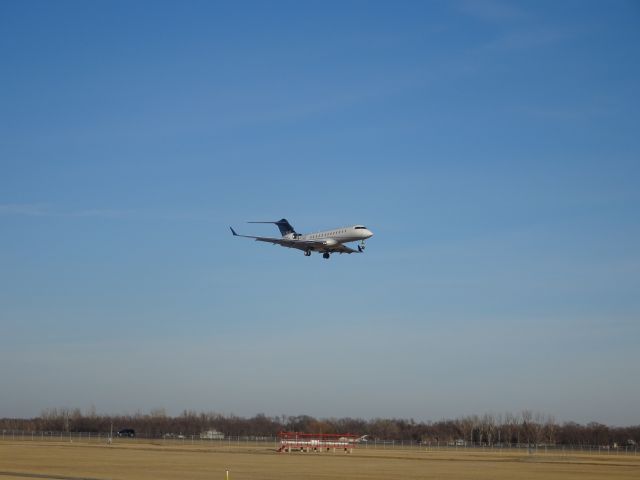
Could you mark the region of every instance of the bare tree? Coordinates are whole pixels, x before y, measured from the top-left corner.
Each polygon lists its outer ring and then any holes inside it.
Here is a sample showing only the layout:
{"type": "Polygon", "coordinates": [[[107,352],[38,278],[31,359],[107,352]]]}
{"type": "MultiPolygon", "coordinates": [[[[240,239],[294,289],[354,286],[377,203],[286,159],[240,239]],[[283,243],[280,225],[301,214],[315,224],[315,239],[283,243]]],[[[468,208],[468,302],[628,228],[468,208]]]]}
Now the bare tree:
{"type": "Polygon", "coordinates": [[[543,434],[545,443],[549,445],[555,445],[556,441],[556,436],[557,426],[554,416],[548,415],[544,424],[543,434]]]}
{"type": "Polygon", "coordinates": [[[497,417],[491,414],[465,416],[454,420],[441,420],[435,423],[417,422],[412,419],[398,419],[378,418],[369,420],[349,418],[333,418],[317,419],[307,415],[270,417],[262,413],[248,418],[211,412],[205,413],[186,410],[176,417],[169,416],[163,408],[152,409],[148,415],[141,411],[131,415],[99,415],[93,407],[84,414],[77,408],[72,409],[64,407],[46,409],[36,418],[28,419],[2,418],[0,422],[0,429],[33,431],[108,432],[112,423],[116,429],[133,428],[139,433],[153,437],[167,433],[182,433],[188,435],[196,435],[205,430],[214,429],[231,436],[274,435],[283,430],[297,431],[311,433],[351,433],[361,435],[368,434],[375,438],[438,441],[448,442],[462,438],[468,442],[485,442],[490,445],[500,442],[525,442],[529,445],[611,445],[615,444],[635,449],[640,442],[640,426],[611,427],[595,422],[584,425],[571,422],[558,425],[554,417],[525,410],[519,415],[508,413],[497,417]]]}
{"type": "Polygon", "coordinates": [[[533,439],[534,435],[533,428],[533,413],[529,410],[523,410],[521,413],[521,426],[520,430],[522,434],[523,439],[525,439],[528,446],[531,446],[533,439]]]}

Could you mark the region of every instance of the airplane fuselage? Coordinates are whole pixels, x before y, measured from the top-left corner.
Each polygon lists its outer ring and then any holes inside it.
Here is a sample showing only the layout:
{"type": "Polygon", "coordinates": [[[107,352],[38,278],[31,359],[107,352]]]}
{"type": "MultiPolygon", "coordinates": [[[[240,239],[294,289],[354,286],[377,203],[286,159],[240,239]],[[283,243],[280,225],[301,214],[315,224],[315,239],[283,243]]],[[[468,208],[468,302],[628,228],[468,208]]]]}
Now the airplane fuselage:
{"type": "Polygon", "coordinates": [[[362,225],[354,225],[353,226],[343,227],[331,230],[322,231],[309,233],[310,234],[301,234],[291,233],[286,236],[292,240],[311,241],[334,240],[338,243],[349,243],[349,242],[365,240],[371,237],[373,233],[362,225]]]}

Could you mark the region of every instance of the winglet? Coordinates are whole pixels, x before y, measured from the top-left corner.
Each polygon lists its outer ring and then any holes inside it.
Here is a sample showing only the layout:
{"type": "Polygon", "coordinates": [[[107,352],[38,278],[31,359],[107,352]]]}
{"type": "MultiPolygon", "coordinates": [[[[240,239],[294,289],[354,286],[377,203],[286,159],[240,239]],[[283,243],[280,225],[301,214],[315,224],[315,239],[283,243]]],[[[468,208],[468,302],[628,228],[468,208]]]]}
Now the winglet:
{"type": "Polygon", "coordinates": [[[230,229],[232,233],[234,236],[238,236],[238,235],[232,227],[230,227],[230,229]]]}

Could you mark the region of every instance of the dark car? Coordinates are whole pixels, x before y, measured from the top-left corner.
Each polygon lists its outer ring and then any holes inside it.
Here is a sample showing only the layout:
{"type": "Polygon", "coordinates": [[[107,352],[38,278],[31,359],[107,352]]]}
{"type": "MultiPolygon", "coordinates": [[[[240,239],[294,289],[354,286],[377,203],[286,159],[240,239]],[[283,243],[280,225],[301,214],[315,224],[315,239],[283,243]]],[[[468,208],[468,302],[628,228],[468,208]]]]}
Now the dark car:
{"type": "Polygon", "coordinates": [[[135,436],[135,430],[133,429],[123,429],[117,432],[117,434],[118,437],[125,437],[134,438],[135,436]]]}

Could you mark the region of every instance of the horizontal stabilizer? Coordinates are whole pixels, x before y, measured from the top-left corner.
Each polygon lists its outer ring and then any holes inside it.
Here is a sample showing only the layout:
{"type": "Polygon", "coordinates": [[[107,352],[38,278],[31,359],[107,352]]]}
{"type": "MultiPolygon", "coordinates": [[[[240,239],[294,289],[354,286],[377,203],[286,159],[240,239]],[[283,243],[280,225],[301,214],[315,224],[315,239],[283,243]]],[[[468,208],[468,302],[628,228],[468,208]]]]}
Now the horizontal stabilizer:
{"type": "Polygon", "coordinates": [[[265,223],[274,224],[278,226],[280,232],[283,237],[287,235],[292,233],[296,233],[293,228],[287,220],[284,218],[278,221],[252,221],[246,223],[265,223]]]}

